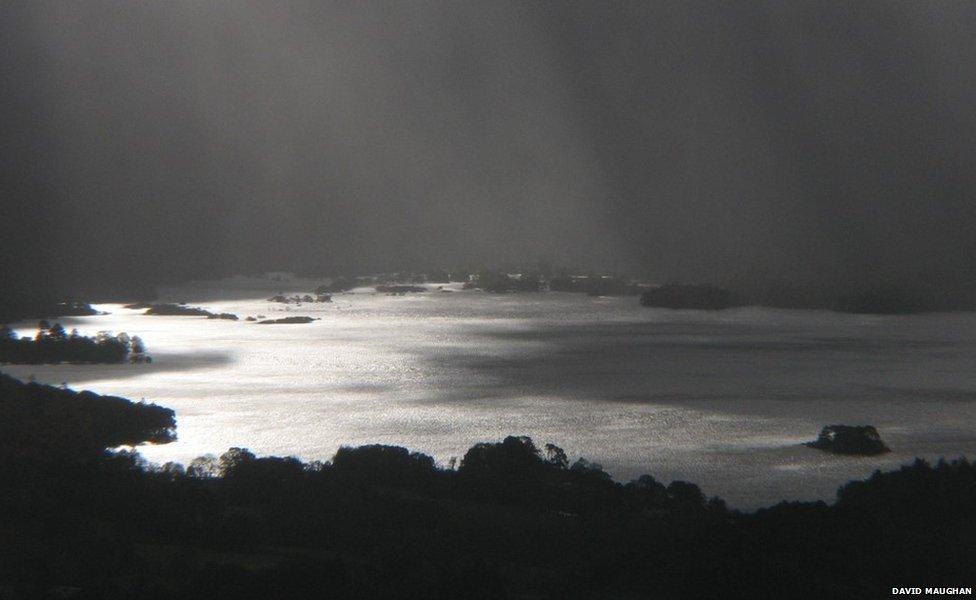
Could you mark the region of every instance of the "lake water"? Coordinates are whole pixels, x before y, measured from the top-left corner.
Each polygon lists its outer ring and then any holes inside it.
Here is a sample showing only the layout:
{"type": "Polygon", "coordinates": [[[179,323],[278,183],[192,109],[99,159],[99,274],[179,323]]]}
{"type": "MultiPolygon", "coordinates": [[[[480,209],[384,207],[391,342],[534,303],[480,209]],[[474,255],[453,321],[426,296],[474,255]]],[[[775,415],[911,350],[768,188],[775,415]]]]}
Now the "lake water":
{"type": "MultiPolygon", "coordinates": [[[[268,325],[199,318],[146,316],[117,305],[99,305],[109,315],[59,319],[68,329],[125,331],[142,337],[155,361],[148,365],[96,365],[4,366],[4,371],[19,377],[149,401],[176,409],[179,442],[140,448],[149,460],[187,462],[196,456],[241,445],[261,455],[293,455],[306,459],[328,459],[341,444],[388,443],[429,453],[445,464],[475,443],[517,434],[563,446],[572,459],[582,456],[599,463],[621,481],[647,472],[663,481],[687,479],[738,507],[751,508],[781,500],[832,499],[840,483],[913,460],[976,454],[976,314],[861,316],[827,312],[747,308],[716,312],[659,310],[640,307],[636,298],[598,298],[562,293],[496,295],[456,290],[391,297],[366,291],[337,295],[331,304],[288,306],[265,301],[273,292],[309,292],[317,282],[237,279],[165,290],[164,297],[221,312],[272,317],[307,315],[321,319],[310,324],[268,325]],[[801,446],[827,424],[874,424],[894,452],[880,457],[839,457],[801,446]]],[[[20,333],[34,333],[26,323],[20,333]]]]}

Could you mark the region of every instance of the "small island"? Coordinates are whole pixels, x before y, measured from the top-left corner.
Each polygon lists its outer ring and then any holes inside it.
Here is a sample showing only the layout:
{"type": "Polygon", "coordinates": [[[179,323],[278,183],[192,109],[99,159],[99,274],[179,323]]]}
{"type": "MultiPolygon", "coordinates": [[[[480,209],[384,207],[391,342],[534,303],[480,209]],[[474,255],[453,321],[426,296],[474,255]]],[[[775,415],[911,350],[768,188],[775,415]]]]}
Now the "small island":
{"type": "Polygon", "coordinates": [[[318,286],[313,292],[318,296],[328,296],[331,298],[331,294],[346,292],[362,284],[358,279],[343,277],[338,277],[329,283],[318,286]]]}
{"type": "Polygon", "coordinates": [[[876,428],[868,425],[858,426],[836,425],[830,425],[824,427],[816,440],[805,444],[810,447],[836,454],[870,456],[886,453],[891,451],[882,440],[876,428]]]}
{"type": "Polygon", "coordinates": [[[332,301],[332,297],[331,293],[322,292],[322,293],[317,292],[314,298],[311,294],[287,296],[283,294],[278,294],[268,299],[269,302],[300,305],[303,303],[327,303],[332,301]]]}
{"type": "Polygon", "coordinates": [[[36,335],[32,338],[25,336],[19,337],[7,326],[0,327],[0,363],[17,364],[53,364],[62,363],[111,364],[127,362],[140,363],[153,361],[146,353],[145,345],[138,336],[130,336],[124,332],[116,335],[103,331],[92,337],[80,335],[76,329],[68,333],[59,323],[51,324],[46,321],[40,321],[36,335]]]}
{"type": "Polygon", "coordinates": [[[272,324],[303,324],[312,322],[318,320],[318,319],[306,316],[296,316],[292,317],[288,317],[276,319],[269,319],[258,321],[256,323],[265,325],[272,324]]]}
{"type": "Polygon", "coordinates": [[[203,316],[209,319],[217,319],[238,321],[239,317],[231,313],[214,313],[202,308],[188,306],[182,303],[178,304],[169,303],[159,304],[150,304],[140,303],[127,305],[125,308],[134,309],[146,309],[143,314],[147,315],[164,316],[203,316]]]}

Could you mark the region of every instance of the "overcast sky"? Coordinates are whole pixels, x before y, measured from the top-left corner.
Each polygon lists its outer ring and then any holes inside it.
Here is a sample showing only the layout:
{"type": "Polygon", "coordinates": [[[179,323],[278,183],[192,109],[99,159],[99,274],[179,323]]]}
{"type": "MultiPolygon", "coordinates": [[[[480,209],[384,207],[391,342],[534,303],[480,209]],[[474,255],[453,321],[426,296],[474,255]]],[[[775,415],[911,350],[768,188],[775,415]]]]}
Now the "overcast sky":
{"type": "Polygon", "coordinates": [[[644,273],[663,279],[914,277],[972,278],[976,273],[976,76],[976,2],[478,2],[48,2],[0,2],[0,76],[3,226],[0,266],[8,276],[104,280],[185,278],[267,269],[332,271],[539,260],[644,273]]]}

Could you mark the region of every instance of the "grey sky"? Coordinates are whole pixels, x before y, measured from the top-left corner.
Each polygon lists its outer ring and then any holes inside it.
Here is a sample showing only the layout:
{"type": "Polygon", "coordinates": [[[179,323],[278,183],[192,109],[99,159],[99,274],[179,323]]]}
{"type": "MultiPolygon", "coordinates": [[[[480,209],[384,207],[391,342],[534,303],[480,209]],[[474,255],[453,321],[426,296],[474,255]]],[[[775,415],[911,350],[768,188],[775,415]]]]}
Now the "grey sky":
{"type": "Polygon", "coordinates": [[[266,269],[321,271],[539,259],[644,272],[659,278],[790,277],[820,279],[872,276],[973,278],[974,272],[974,101],[976,97],[976,6],[966,2],[619,2],[544,3],[352,2],[31,2],[0,4],[5,226],[3,268],[9,273],[98,280],[181,278],[266,269]]]}

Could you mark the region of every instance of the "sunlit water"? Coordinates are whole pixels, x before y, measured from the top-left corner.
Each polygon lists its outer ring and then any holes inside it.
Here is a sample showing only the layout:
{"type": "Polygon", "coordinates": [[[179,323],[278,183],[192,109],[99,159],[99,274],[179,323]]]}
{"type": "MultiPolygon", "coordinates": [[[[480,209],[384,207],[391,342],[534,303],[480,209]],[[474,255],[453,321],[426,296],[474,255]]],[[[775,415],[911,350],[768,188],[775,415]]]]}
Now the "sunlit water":
{"type": "Polygon", "coordinates": [[[572,457],[587,456],[622,480],[647,472],[664,481],[687,479],[738,507],[750,508],[784,499],[831,499],[840,483],[923,457],[973,455],[976,442],[976,315],[864,316],[751,308],[717,312],[656,310],[639,307],[636,298],[600,298],[558,293],[510,295],[439,291],[396,297],[366,293],[336,295],[334,303],[285,307],[264,300],[274,292],[309,292],[314,282],[273,283],[242,279],[165,291],[168,299],[241,315],[310,315],[322,320],[300,325],[265,325],[190,317],[145,316],[117,305],[100,305],[107,315],[59,320],[87,334],[109,329],[141,336],[155,360],[151,365],[70,365],[2,367],[15,376],[154,402],[177,410],[179,442],[140,449],[152,462],[179,461],[241,445],[259,453],[327,460],[341,444],[388,443],[430,453],[444,464],[473,444],[517,433],[563,446],[572,457]],[[880,457],[836,457],[803,446],[825,423],[875,424],[894,452],[880,457]]]}

